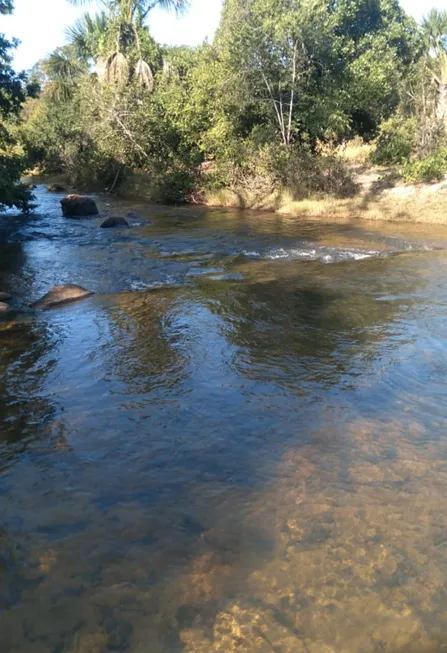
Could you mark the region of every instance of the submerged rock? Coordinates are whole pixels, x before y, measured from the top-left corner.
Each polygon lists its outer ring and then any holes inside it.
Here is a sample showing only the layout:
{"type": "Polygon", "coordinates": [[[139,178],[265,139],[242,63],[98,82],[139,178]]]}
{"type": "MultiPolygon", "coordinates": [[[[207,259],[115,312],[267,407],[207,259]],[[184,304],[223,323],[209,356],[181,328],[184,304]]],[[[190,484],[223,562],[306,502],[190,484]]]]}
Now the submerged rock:
{"type": "Polygon", "coordinates": [[[126,219],[122,217],[110,217],[105,220],[104,220],[100,226],[102,228],[127,227],[130,227],[126,219]]]}
{"type": "Polygon", "coordinates": [[[86,196],[72,194],[61,200],[62,212],[65,217],[84,217],[98,214],[98,210],[94,200],[86,196]]]}
{"type": "Polygon", "coordinates": [[[5,302],[9,301],[13,299],[12,295],[6,292],[4,292],[0,291],[0,302],[5,302]]]}
{"type": "Polygon", "coordinates": [[[39,300],[32,305],[35,308],[43,310],[49,309],[57,306],[85,298],[95,293],[75,284],[64,284],[66,285],[55,286],[39,300]]]}
{"type": "Polygon", "coordinates": [[[57,184],[54,184],[47,187],[47,188],[49,192],[59,193],[60,192],[66,192],[66,188],[61,185],[57,184]]]}

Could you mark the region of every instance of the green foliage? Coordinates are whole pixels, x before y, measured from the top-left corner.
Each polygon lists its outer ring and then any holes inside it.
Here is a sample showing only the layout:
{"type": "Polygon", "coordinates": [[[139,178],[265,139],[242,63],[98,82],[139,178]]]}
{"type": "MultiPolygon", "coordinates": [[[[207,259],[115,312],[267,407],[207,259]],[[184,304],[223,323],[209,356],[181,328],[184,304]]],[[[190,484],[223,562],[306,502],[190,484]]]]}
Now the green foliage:
{"type": "Polygon", "coordinates": [[[415,148],[418,138],[418,125],[416,119],[402,119],[402,117],[396,116],[381,124],[380,132],[376,140],[376,147],[371,156],[372,162],[377,165],[396,164],[401,164],[408,160],[415,148]]]}
{"type": "Polygon", "coordinates": [[[433,7],[422,22],[422,30],[423,36],[427,49],[432,51],[437,55],[447,50],[447,11],[441,11],[433,7]]]}
{"type": "Polygon", "coordinates": [[[101,12],[92,16],[87,13],[82,17],[76,20],[75,23],[67,28],[66,33],[68,40],[79,59],[87,61],[90,59],[94,60],[103,53],[105,52],[107,44],[109,23],[109,18],[105,12],[101,12]]]}
{"type": "Polygon", "coordinates": [[[414,183],[440,181],[447,175],[447,148],[443,148],[436,152],[419,161],[410,162],[405,165],[403,171],[403,178],[410,183],[414,183]]]}
{"type": "MultiPolygon", "coordinates": [[[[157,4],[181,10],[187,3],[177,0],[156,3],[148,0],[104,0],[105,13],[94,16],[86,15],[68,30],[69,43],[52,54],[37,70],[44,88],[40,99],[27,102],[22,140],[32,161],[46,170],[65,172],[74,183],[116,188],[120,181],[140,173],[151,179],[154,197],[168,201],[181,201],[203,189],[248,188],[254,195],[288,189],[296,198],[325,191],[342,197],[355,191],[344,166],[336,158],[316,156],[319,143],[334,145],[356,134],[368,139],[376,135],[382,122],[389,120],[398,107],[407,79],[421,54],[421,37],[414,22],[407,17],[396,0],[226,0],[224,4],[221,24],[214,43],[195,48],[164,48],[154,42],[144,22],[148,11],[157,4]]],[[[406,160],[415,146],[405,119],[397,130],[386,121],[380,131],[376,155],[384,162],[406,160]]]]}
{"type": "Polygon", "coordinates": [[[290,148],[280,144],[265,144],[260,147],[248,142],[241,143],[237,157],[233,155],[226,161],[217,161],[211,172],[206,175],[205,183],[208,190],[215,191],[226,187],[238,194],[251,196],[252,200],[263,199],[273,194],[287,190],[292,199],[303,199],[323,193],[345,198],[357,192],[348,170],[341,160],[333,156],[321,156],[303,148],[294,147],[290,148]],[[237,160],[237,165],[233,164],[237,160]]]}
{"type": "MultiPolygon", "coordinates": [[[[16,74],[11,65],[11,51],[15,44],[8,41],[0,34],[0,211],[15,207],[26,212],[31,206],[32,194],[20,181],[21,174],[26,166],[26,161],[16,143],[15,132],[19,111],[26,97],[26,77],[22,74],[16,74]]],[[[0,14],[8,14],[12,12],[13,6],[11,0],[0,0],[0,14]]]]}
{"type": "Polygon", "coordinates": [[[32,195],[29,189],[19,181],[24,168],[24,158],[19,154],[9,151],[0,153],[0,209],[11,208],[16,208],[22,211],[28,211],[32,206],[32,195]]]}
{"type": "Polygon", "coordinates": [[[396,0],[345,0],[335,3],[324,0],[253,0],[247,3],[240,0],[225,0],[222,23],[217,39],[217,44],[229,80],[237,94],[235,98],[242,109],[256,103],[256,111],[251,112],[276,125],[283,142],[337,139],[358,131],[371,136],[382,119],[391,116],[399,101],[399,87],[407,66],[415,54],[417,32],[415,23],[406,17],[396,0]]]}

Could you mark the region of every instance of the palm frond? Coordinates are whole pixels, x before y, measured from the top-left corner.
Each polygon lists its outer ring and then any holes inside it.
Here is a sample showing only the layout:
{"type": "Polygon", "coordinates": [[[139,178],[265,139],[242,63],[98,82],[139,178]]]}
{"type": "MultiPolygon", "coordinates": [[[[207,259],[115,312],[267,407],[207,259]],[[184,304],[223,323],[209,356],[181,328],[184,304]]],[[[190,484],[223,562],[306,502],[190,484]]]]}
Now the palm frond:
{"type": "Polygon", "coordinates": [[[134,5],[134,13],[139,13],[141,22],[143,22],[148,15],[150,11],[156,7],[159,7],[164,10],[169,11],[173,11],[178,14],[184,13],[190,5],[190,0],[131,0],[134,5]]]}
{"type": "Polygon", "coordinates": [[[85,58],[95,57],[101,49],[102,43],[106,38],[109,25],[109,20],[105,12],[100,12],[99,14],[91,15],[87,13],[82,17],[75,21],[73,25],[68,27],[65,31],[66,36],[70,44],[74,47],[77,52],[78,56],[85,58]]]}
{"type": "Polygon", "coordinates": [[[135,70],[135,77],[141,85],[145,88],[150,92],[153,92],[155,83],[153,73],[149,65],[142,59],[140,59],[137,64],[135,70]]]}
{"type": "Polygon", "coordinates": [[[48,84],[45,89],[45,92],[50,99],[54,102],[58,102],[65,103],[69,101],[73,96],[74,91],[75,87],[74,84],[61,80],[53,81],[48,84]]]}
{"type": "Polygon", "coordinates": [[[175,69],[173,65],[169,60],[165,59],[163,59],[163,75],[169,78],[170,77],[174,74],[175,69]]]}
{"type": "Polygon", "coordinates": [[[69,45],[55,50],[43,61],[42,68],[50,81],[67,80],[72,82],[76,81],[79,77],[87,71],[86,65],[75,56],[75,53],[69,45]]]}
{"type": "Polygon", "coordinates": [[[99,57],[96,62],[96,69],[95,71],[98,78],[101,82],[105,83],[106,81],[107,58],[101,57],[99,57]]]}
{"type": "Polygon", "coordinates": [[[447,50],[447,11],[441,10],[433,8],[424,18],[422,24],[422,32],[425,38],[428,48],[432,49],[437,55],[441,52],[447,50]]]}
{"type": "Polygon", "coordinates": [[[174,11],[177,13],[182,13],[188,8],[190,3],[189,0],[159,0],[156,4],[165,10],[174,11]]]}
{"type": "MultiPolygon", "coordinates": [[[[95,0],[67,0],[69,4],[70,4],[74,6],[84,6],[92,3],[95,0]]],[[[113,0],[100,0],[100,1],[104,6],[108,8],[113,2],[113,0]]]]}
{"type": "Polygon", "coordinates": [[[120,86],[124,86],[129,81],[129,66],[127,60],[123,54],[119,52],[115,52],[107,57],[105,65],[104,79],[106,83],[119,85],[120,86]]]}

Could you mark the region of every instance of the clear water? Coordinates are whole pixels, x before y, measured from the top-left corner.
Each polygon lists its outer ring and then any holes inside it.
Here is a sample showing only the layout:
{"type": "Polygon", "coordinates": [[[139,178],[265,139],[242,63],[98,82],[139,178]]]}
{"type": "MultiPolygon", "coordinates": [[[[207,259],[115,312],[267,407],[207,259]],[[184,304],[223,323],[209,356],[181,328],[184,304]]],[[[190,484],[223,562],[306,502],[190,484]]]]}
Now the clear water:
{"type": "Polygon", "coordinates": [[[100,230],[100,219],[72,221],[60,217],[59,196],[38,189],[39,211],[28,218],[3,217],[0,221],[0,289],[14,291],[16,307],[26,307],[56,283],[76,282],[97,293],[83,302],[43,313],[21,312],[0,324],[0,653],[101,653],[112,650],[139,653],[301,653],[363,652],[416,653],[447,651],[447,229],[386,225],[302,223],[267,214],[191,208],[163,208],[99,198],[103,215],[130,215],[130,230],[100,230]]]}

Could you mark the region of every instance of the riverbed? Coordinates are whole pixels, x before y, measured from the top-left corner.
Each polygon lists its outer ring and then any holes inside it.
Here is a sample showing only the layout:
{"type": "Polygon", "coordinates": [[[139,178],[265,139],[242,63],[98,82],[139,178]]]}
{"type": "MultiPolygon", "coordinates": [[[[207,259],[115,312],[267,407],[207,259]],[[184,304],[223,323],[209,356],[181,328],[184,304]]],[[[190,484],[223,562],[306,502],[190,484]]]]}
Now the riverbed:
{"type": "Polygon", "coordinates": [[[101,218],[72,220],[61,217],[59,195],[37,188],[38,207],[31,216],[0,216],[0,290],[13,292],[16,315],[0,320],[0,653],[212,653],[370,653],[423,653],[447,650],[447,228],[398,224],[302,222],[267,213],[186,207],[147,206],[144,202],[97,197],[102,216],[126,216],[130,229],[100,229],[101,218]],[[27,308],[55,284],[78,283],[96,294],[83,301],[43,313],[27,308]]]}

